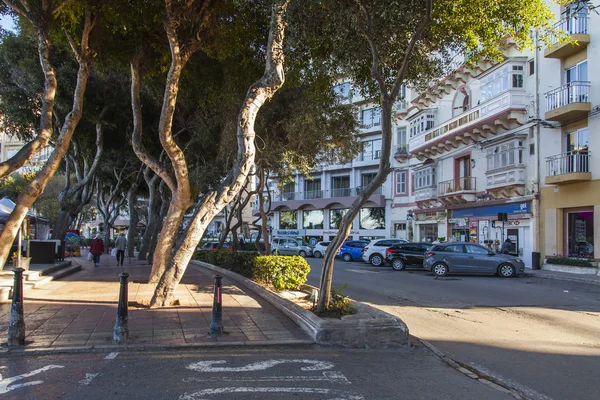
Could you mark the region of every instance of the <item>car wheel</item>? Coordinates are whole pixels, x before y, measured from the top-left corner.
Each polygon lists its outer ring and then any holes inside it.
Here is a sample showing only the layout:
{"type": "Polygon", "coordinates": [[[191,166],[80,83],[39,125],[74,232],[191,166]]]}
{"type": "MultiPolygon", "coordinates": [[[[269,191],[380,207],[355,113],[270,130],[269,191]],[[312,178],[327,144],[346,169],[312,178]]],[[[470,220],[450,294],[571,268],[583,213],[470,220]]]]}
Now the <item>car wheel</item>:
{"type": "Polygon", "coordinates": [[[372,265],[377,266],[378,266],[382,265],[383,261],[383,260],[382,256],[378,254],[375,254],[370,257],[370,261],[372,265]]]}
{"type": "Polygon", "coordinates": [[[448,274],[448,268],[445,264],[441,263],[437,263],[433,265],[432,270],[435,276],[442,277],[448,274]]]}
{"type": "Polygon", "coordinates": [[[498,275],[504,278],[508,278],[513,277],[516,275],[516,271],[514,267],[512,265],[508,264],[502,264],[498,269],[498,275]]]}
{"type": "Polygon", "coordinates": [[[313,254],[315,258],[321,258],[322,255],[321,255],[320,251],[315,251],[313,254]]]}
{"type": "Polygon", "coordinates": [[[352,260],[352,258],[350,254],[346,253],[344,255],[343,253],[342,259],[347,262],[353,261],[352,260]]]}
{"type": "Polygon", "coordinates": [[[403,261],[400,259],[394,259],[392,262],[392,268],[397,271],[401,271],[405,269],[405,265],[403,261]]]}
{"type": "Polygon", "coordinates": [[[301,250],[300,252],[299,250],[299,255],[302,257],[306,257],[307,253],[303,250],[301,250]]]}
{"type": "Polygon", "coordinates": [[[278,255],[278,250],[274,249],[276,250],[272,250],[271,254],[274,255],[278,255]]]}

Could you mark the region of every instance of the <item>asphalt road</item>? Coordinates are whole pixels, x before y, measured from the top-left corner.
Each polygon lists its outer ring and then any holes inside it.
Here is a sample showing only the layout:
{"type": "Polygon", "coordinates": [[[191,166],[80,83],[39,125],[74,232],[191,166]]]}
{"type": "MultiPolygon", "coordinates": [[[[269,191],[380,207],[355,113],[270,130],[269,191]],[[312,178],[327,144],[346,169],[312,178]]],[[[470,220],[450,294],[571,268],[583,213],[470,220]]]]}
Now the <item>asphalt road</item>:
{"type": "Polygon", "coordinates": [[[352,350],[308,346],[304,347],[231,348],[208,348],[193,350],[178,349],[168,352],[109,352],[45,355],[12,355],[0,358],[0,398],[15,400],[56,399],[90,400],[101,399],[167,399],[190,400],[211,399],[220,400],[245,399],[286,400],[291,398],[302,400],[408,400],[412,399],[501,400],[514,399],[511,395],[469,378],[444,364],[428,350],[420,346],[394,350],[352,350]]]}
{"type": "MultiPolygon", "coordinates": [[[[374,267],[366,263],[336,261],[333,282],[334,286],[350,284],[343,292],[357,300],[365,302],[402,318],[414,336],[428,341],[458,362],[487,374],[534,399],[599,399],[600,389],[598,374],[600,367],[600,286],[530,277],[507,279],[477,276],[453,276],[438,278],[418,270],[397,272],[388,267],[374,267]]],[[[318,286],[322,259],[309,259],[312,268],[308,283],[318,286]]]]}

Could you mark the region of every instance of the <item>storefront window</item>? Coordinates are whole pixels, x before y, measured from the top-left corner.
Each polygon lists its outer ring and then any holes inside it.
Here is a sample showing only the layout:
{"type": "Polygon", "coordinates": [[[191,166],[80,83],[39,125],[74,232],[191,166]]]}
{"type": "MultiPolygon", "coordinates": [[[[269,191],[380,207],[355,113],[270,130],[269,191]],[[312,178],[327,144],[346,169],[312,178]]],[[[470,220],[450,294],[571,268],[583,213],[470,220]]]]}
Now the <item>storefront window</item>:
{"type": "Polygon", "coordinates": [[[570,257],[585,258],[594,258],[594,214],[592,210],[588,211],[567,212],[567,230],[566,234],[567,238],[568,254],[570,257]]]}
{"type": "Polygon", "coordinates": [[[279,216],[279,229],[296,229],[298,228],[297,219],[297,212],[295,211],[280,211],[279,216]]]}
{"type": "Polygon", "coordinates": [[[385,208],[381,207],[374,207],[372,208],[362,208],[360,211],[360,229],[385,229],[385,208]]]}
{"type": "Polygon", "coordinates": [[[419,241],[429,243],[431,243],[437,239],[438,228],[437,224],[420,224],[419,227],[419,241]]]}
{"type": "Polygon", "coordinates": [[[332,229],[339,229],[340,224],[343,217],[349,209],[334,209],[329,211],[330,213],[330,221],[329,228],[332,229]]]}
{"type": "Polygon", "coordinates": [[[323,210],[304,210],[303,213],[303,229],[323,229],[323,210]]]}

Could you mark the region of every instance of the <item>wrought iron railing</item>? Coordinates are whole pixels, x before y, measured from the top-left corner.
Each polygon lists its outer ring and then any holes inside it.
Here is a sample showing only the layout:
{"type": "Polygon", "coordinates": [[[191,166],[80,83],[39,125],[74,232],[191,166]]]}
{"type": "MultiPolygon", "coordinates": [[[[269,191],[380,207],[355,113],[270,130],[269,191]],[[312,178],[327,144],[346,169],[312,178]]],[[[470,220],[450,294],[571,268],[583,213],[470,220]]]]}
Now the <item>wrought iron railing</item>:
{"type": "MultiPolygon", "coordinates": [[[[579,34],[588,34],[588,15],[587,11],[583,11],[565,18],[564,18],[557,22],[554,26],[557,30],[565,32],[570,35],[579,34]]],[[[558,43],[559,39],[556,35],[550,35],[550,41],[552,45],[558,43]]]]}
{"type": "Polygon", "coordinates": [[[545,94],[546,98],[546,110],[551,111],[568,105],[572,103],[581,102],[589,102],[589,94],[590,82],[586,81],[573,81],[550,91],[545,94]]]}
{"type": "Polygon", "coordinates": [[[590,172],[590,152],[586,150],[577,150],[556,155],[546,158],[546,170],[547,176],[551,176],[581,172],[590,172]]]}
{"type": "Polygon", "coordinates": [[[455,193],[469,191],[475,191],[476,187],[475,182],[475,177],[461,177],[455,179],[444,181],[438,183],[438,195],[442,196],[455,193]]]}

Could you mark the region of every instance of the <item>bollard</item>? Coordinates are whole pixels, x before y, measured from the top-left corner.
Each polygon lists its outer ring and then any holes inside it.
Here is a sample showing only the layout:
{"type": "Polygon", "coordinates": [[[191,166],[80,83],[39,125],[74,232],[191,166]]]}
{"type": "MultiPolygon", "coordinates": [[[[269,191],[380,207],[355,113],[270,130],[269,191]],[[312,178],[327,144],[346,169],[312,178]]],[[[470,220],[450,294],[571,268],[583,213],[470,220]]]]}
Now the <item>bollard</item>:
{"type": "Polygon", "coordinates": [[[13,268],[14,276],[14,282],[12,303],[11,312],[11,317],[8,329],[8,346],[21,346],[25,344],[25,328],[23,304],[23,268],[13,268]]]}
{"type": "Polygon", "coordinates": [[[120,343],[128,339],[129,332],[128,325],[128,284],[127,280],[130,274],[126,273],[122,273],[119,275],[120,279],[120,290],[118,307],[117,312],[116,323],[114,327],[114,334],[113,341],[120,343]]]}
{"type": "Polygon", "coordinates": [[[215,275],[215,288],[213,305],[212,316],[212,322],[211,320],[209,335],[213,337],[223,334],[222,319],[222,279],[223,277],[219,275],[215,275]]]}

